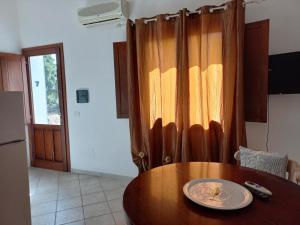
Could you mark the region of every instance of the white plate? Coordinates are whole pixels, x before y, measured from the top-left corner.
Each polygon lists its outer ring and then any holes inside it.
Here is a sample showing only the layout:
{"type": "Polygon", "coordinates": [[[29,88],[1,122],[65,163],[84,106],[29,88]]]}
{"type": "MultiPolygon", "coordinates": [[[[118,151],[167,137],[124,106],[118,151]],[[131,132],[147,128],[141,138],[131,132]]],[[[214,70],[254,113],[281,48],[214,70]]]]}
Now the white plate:
{"type": "Polygon", "coordinates": [[[244,187],[236,183],[227,180],[219,179],[194,179],[184,185],[183,191],[187,198],[200,205],[206,207],[213,209],[224,210],[234,210],[243,208],[249,205],[253,201],[253,197],[250,191],[244,187]],[[213,196],[213,193],[219,193],[215,196],[213,196]]]}

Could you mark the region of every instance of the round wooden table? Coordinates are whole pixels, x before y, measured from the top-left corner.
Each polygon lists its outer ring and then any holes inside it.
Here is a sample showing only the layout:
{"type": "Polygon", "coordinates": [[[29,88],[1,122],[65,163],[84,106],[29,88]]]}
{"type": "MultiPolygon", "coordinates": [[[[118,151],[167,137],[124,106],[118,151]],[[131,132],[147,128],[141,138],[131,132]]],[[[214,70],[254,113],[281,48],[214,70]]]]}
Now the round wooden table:
{"type": "Polygon", "coordinates": [[[133,225],[295,225],[300,224],[300,186],[272,175],[246,168],[226,164],[194,162],[196,163],[185,163],[173,164],[153,169],[142,174],[131,182],[125,191],[123,199],[123,205],[128,220],[128,224],[133,225]],[[269,200],[262,200],[255,197],[251,205],[243,209],[234,211],[219,211],[205,208],[195,204],[185,197],[182,190],[185,183],[195,178],[220,178],[230,180],[242,184],[247,180],[255,182],[264,186],[272,191],[274,196],[269,200]]]}

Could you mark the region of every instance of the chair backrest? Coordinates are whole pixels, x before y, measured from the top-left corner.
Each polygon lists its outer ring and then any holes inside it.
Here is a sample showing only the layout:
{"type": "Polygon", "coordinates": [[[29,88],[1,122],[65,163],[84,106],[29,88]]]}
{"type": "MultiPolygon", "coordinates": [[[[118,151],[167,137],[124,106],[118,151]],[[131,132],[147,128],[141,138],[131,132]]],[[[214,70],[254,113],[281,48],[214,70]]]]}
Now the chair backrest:
{"type": "Polygon", "coordinates": [[[288,163],[287,171],[288,173],[288,180],[289,180],[298,184],[300,184],[300,165],[296,162],[292,160],[289,160],[288,163]]]}
{"type": "MultiPolygon", "coordinates": [[[[296,161],[290,160],[288,160],[287,173],[288,171],[288,180],[298,184],[300,184],[300,163],[299,165],[296,161]]],[[[238,152],[235,152],[234,157],[240,166],[240,151],[236,151],[238,152]]]]}

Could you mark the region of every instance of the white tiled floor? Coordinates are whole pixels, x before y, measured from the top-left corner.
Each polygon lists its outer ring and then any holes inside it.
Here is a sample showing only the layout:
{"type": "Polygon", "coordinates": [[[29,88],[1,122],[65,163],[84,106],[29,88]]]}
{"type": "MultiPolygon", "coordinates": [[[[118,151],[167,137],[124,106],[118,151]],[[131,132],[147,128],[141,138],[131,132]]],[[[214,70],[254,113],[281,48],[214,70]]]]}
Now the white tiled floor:
{"type": "Polygon", "coordinates": [[[92,176],[59,172],[34,168],[30,168],[29,173],[30,187],[31,203],[32,225],[59,225],[63,224],[74,225],[126,225],[124,213],[122,205],[122,199],[123,193],[130,180],[129,178],[121,178],[117,179],[113,177],[105,176],[92,176]]]}

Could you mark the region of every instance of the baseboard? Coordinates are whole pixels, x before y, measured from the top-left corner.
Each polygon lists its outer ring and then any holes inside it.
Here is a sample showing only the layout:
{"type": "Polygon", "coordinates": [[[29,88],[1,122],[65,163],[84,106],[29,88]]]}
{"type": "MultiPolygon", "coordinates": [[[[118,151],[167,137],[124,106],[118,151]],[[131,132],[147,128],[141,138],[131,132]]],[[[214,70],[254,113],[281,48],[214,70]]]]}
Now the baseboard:
{"type": "Polygon", "coordinates": [[[90,171],[75,169],[71,169],[71,172],[74,173],[88,175],[93,176],[110,177],[117,179],[133,179],[134,177],[125,176],[113,174],[98,172],[90,171]]]}

